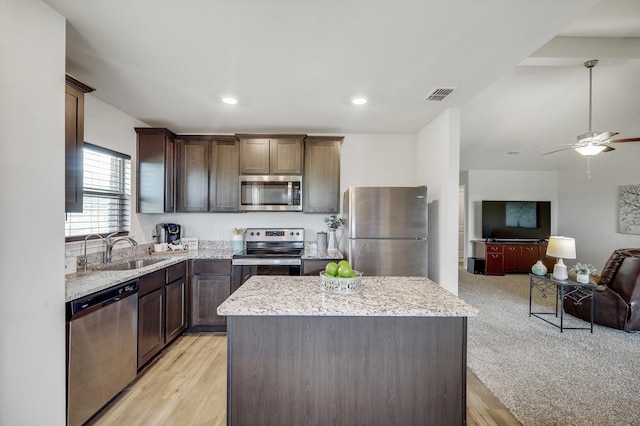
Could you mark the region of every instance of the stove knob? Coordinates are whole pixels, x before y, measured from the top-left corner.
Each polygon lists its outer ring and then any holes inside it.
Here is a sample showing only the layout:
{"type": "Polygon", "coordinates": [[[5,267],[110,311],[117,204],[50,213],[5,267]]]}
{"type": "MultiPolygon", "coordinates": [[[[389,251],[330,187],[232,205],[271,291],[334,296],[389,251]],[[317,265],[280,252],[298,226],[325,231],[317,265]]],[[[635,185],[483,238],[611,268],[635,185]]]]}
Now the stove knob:
{"type": "Polygon", "coordinates": [[[256,231],[256,236],[259,236],[260,234],[259,230],[257,233],[256,231]]]}
{"type": "Polygon", "coordinates": [[[296,232],[296,236],[299,236],[300,235],[299,232],[296,232]]]}

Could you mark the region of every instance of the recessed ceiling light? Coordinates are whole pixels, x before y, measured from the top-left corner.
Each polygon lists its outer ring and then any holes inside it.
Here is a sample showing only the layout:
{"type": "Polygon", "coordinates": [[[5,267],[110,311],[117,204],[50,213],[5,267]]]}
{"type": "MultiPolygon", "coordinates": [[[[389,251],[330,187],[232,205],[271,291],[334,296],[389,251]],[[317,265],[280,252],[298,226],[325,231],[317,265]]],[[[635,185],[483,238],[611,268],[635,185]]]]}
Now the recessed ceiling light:
{"type": "Polygon", "coordinates": [[[236,98],[230,97],[224,97],[223,96],[222,101],[227,104],[233,105],[238,103],[238,101],[236,98]]]}
{"type": "Polygon", "coordinates": [[[363,97],[355,97],[352,99],[352,103],[356,105],[363,105],[367,103],[368,102],[367,98],[363,97]]]}

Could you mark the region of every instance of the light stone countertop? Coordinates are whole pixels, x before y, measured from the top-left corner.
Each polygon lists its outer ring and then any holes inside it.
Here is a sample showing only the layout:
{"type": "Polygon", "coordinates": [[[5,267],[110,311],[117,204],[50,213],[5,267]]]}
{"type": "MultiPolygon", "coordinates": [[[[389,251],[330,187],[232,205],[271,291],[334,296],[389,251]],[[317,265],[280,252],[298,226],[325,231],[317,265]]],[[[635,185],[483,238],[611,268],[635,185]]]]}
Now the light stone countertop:
{"type": "Polygon", "coordinates": [[[342,254],[339,250],[330,250],[318,251],[314,249],[305,249],[302,256],[302,260],[317,260],[338,259],[342,259],[344,258],[342,254]]]}
{"type": "MultiPolygon", "coordinates": [[[[181,262],[185,260],[195,259],[222,260],[230,260],[235,252],[230,248],[222,248],[218,249],[203,249],[190,251],[183,253],[169,254],[158,254],[151,256],[136,257],[135,259],[147,258],[162,259],[162,261],[145,267],[133,270],[117,271],[108,271],[97,268],[89,268],[85,274],[81,267],[76,273],[70,274],[65,276],[66,291],[65,302],[71,301],[114,286],[181,262]]],[[[132,259],[119,259],[115,264],[127,261],[132,259]]]]}
{"type": "Polygon", "coordinates": [[[238,316],[351,316],[456,317],[477,316],[478,310],[461,299],[425,277],[362,277],[360,292],[353,294],[339,294],[321,290],[320,278],[316,276],[253,276],[219,306],[217,311],[219,315],[238,316]]]}

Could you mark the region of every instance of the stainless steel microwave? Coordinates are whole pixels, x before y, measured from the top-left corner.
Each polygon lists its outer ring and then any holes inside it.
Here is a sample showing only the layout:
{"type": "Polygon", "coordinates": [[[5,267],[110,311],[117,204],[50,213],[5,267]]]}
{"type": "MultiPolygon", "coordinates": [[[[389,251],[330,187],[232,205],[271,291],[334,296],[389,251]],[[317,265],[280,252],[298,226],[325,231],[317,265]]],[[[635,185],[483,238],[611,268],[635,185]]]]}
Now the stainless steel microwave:
{"type": "Polygon", "coordinates": [[[272,175],[242,175],[240,178],[240,196],[239,211],[302,211],[302,176],[298,176],[284,175],[280,176],[272,175]]]}

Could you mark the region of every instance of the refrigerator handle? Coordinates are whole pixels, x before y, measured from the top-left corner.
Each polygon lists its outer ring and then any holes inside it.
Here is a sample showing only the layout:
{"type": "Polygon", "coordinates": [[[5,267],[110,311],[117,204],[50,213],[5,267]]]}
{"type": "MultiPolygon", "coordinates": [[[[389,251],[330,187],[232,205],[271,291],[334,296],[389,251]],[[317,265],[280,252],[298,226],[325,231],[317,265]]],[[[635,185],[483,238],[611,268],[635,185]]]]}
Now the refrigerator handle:
{"type": "Polygon", "coordinates": [[[423,199],[426,197],[422,195],[418,196],[417,197],[417,198],[422,199],[423,199]]]}

